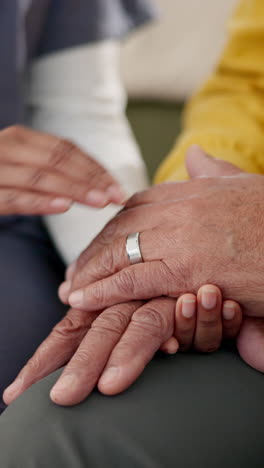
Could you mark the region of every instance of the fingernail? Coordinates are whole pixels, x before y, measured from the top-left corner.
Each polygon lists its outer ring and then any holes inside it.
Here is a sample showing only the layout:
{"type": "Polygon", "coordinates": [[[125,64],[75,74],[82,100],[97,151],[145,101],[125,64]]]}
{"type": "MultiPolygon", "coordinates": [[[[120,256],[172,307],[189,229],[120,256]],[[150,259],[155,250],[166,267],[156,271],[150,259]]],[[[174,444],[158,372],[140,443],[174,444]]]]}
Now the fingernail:
{"type": "Polygon", "coordinates": [[[77,381],[76,376],[74,375],[67,375],[58,380],[58,381],[55,385],[51,390],[50,395],[53,400],[53,398],[55,399],[70,388],[71,390],[74,387],[77,381]]]}
{"type": "Polygon", "coordinates": [[[59,288],[59,297],[63,300],[68,300],[68,296],[69,296],[71,290],[72,282],[70,281],[66,281],[62,283],[59,288]]]}
{"type": "Polygon", "coordinates": [[[217,304],[217,295],[215,289],[205,288],[202,290],[201,299],[201,303],[204,309],[209,310],[211,310],[215,308],[217,304]]]}
{"type": "Polygon", "coordinates": [[[69,302],[72,307],[78,307],[82,305],[83,303],[84,298],[84,294],[82,290],[79,290],[72,293],[69,298],[69,302]]]}
{"type": "Polygon", "coordinates": [[[86,196],[86,202],[93,205],[100,206],[102,207],[106,205],[109,200],[109,196],[104,192],[99,190],[94,189],[89,192],[88,193],[86,196]]]}
{"type": "Polygon", "coordinates": [[[65,210],[70,208],[72,204],[72,200],[68,199],[60,198],[55,198],[50,202],[50,206],[51,206],[56,209],[62,210],[65,209],[65,210]]]}
{"type": "Polygon", "coordinates": [[[225,320],[230,320],[234,319],[235,315],[235,305],[231,303],[224,303],[223,308],[223,316],[225,320]]]}
{"type": "Polygon", "coordinates": [[[77,261],[73,262],[67,269],[65,275],[66,280],[71,280],[76,270],[77,266],[77,261]]]}
{"type": "Polygon", "coordinates": [[[105,385],[107,385],[113,383],[118,377],[120,373],[120,369],[116,367],[111,367],[105,371],[102,376],[100,380],[100,384],[105,385]]]}
{"type": "Polygon", "coordinates": [[[108,193],[112,201],[117,203],[124,204],[127,199],[127,197],[123,191],[120,186],[116,185],[112,185],[107,189],[107,193],[108,193]]]}
{"type": "Polygon", "coordinates": [[[196,308],[196,300],[194,299],[184,299],[182,303],[182,316],[188,319],[192,318],[194,316],[196,308]]]}

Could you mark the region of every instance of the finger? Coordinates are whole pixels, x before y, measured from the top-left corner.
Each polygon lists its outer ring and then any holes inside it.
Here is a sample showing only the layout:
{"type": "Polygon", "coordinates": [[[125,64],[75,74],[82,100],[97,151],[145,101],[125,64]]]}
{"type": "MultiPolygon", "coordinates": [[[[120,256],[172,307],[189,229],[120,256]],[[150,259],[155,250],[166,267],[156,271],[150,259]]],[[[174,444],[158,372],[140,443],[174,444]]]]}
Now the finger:
{"type": "Polygon", "coordinates": [[[201,352],[212,352],[216,350],[220,347],[222,339],[222,319],[221,315],[222,299],[221,291],[215,286],[211,285],[205,285],[198,291],[197,300],[198,300],[196,330],[194,340],[194,345],[195,349],[201,352]]]}
{"type": "Polygon", "coordinates": [[[242,311],[240,306],[237,302],[230,300],[225,300],[222,307],[223,329],[223,338],[229,340],[235,339],[238,335],[241,327],[242,321],[242,311]]]}
{"type": "Polygon", "coordinates": [[[24,163],[34,167],[44,168],[65,174],[70,179],[74,179],[85,184],[87,192],[90,192],[90,201],[92,206],[97,206],[97,202],[96,197],[107,195],[112,202],[117,203],[123,203],[125,196],[119,184],[104,167],[70,141],[20,126],[14,126],[2,131],[1,160],[11,161],[18,164],[24,163]]]}
{"type": "Polygon", "coordinates": [[[242,327],[237,340],[237,345],[239,353],[242,359],[249,365],[260,372],[264,372],[264,319],[260,318],[251,318],[246,317],[243,321],[242,327]]]}
{"type": "Polygon", "coordinates": [[[91,192],[86,184],[76,179],[71,179],[58,173],[52,172],[45,169],[25,166],[21,165],[16,166],[4,163],[1,164],[0,181],[0,186],[7,188],[15,188],[34,192],[51,194],[62,197],[65,197],[90,206],[103,207],[110,203],[110,198],[108,194],[99,192],[99,196],[91,197],[91,192]]]}
{"type": "Polygon", "coordinates": [[[109,395],[120,393],[130,386],[140,375],[146,366],[153,357],[163,342],[173,335],[174,327],[174,318],[175,300],[167,298],[159,298],[151,301],[144,305],[133,314],[131,321],[126,331],[114,349],[110,357],[105,370],[97,386],[102,393],[109,395]]]}
{"type": "MultiPolygon", "coordinates": [[[[108,245],[101,249],[98,254],[91,258],[84,267],[78,270],[75,273],[73,280],[66,281],[59,287],[59,297],[64,303],[68,303],[70,294],[74,291],[84,288],[90,284],[102,279],[110,276],[121,270],[130,266],[131,264],[126,251],[126,237],[122,237],[117,239],[114,243],[108,245]]],[[[154,231],[148,231],[140,233],[140,251],[145,262],[154,260],[153,255],[154,251],[148,247],[144,241],[144,238],[148,237],[148,242],[151,246],[154,231]]],[[[162,251],[158,253],[162,256],[162,251]]]]}
{"type": "Polygon", "coordinates": [[[176,338],[179,343],[179,347],[180,351],[185,351],[189,350],[192,346],[194,337],[196,322],[196,310],[197,304],[196,295],[187,293],[189,294],[185,294],[179,298],[176,305],[175,318],[175,334],[176,338]]]}
{"type": "Polygon", "coordinates": [[[245,172],[239,168],[228,162],[223,160],[216,159],[208,155],[202,148],[197,145],[193,145],[187,150],[186,165],[189,174],[191,178],[197,177],[206,176],[210,177],[229,176],[245,172]]]}
{"type": "Polygon", "coordinates": [[[3,396],[5,403],[9,405],[13,401],[29,387],[38,381],[64,365],[72,356],[76,350],[91,324],[98,314],[89,314],[74,310],[70,310],[62,321],[58,323],[48,337],[39,347],[31,359],[27,363],[10,386],[5,391],[3,396]]]}
{"type": "Polygon", "coordinates": [[[77,266],[77,261],[74,261],[73,263],[68,266],[65,273],[65,277],[66,281],[71,281],[75,273],[77,266]]]}
{"type": "Polygon", "coordinates": [[[169,355],[173,355],[177,353],[179,349],[179,344],[176,338],[174,337],[172,337],[162,344],[159,350],[169,355]]]}
{"type": "Polygon", "coordinates": [[[121,238],[116,241],[114,245],[110,245],[103,248],[99,254],[94,257],[86,264],[84,268],[78,271],[75,275],[73,281],[68,280],[60,285],[58,293],[63,303],[68,303],[69,297],[72,291],[75,291],[80,288],[85,288],[85,286],[95,282],[99,279],[113,275],[117,271],[121,270],[129,266],[130,264],[125,247],[126,243],[125,239],[121,238]]]}
{"type": "MultiPolygon", "coordinates": [[[[160,201],[163,197],[159,194],[158,200],[155,204],[145,205],[143,204],[136,208],[130,208],[122,211],[113,219],[107,224],[101,232],[80,256],[77,262],[77,266],[75,273],[80,272],[87,265],[91,258],[100,252],[104,247],[112,245],[114,241],[121,237],[126,237],[129,233],[139,231],[141,232],[147,229],[151,229],[158,226],[166,220],[171,218],[171,209],[175,210],[175,206],[178,202],[177,211],[177,217],[179,225],[186,220],[187,217],[184,203],[187,199],[180,198],[173,201],[160,201]]],[[[201,181],[193,181],[189,190],[193,192],[195,188],[195,184],[201,184],[201,181]]],[[[145,196],[148,196],[148,192],[137,195],[143,198],[142,203],[146,201],[145,196]]],[[[62,300],[66,301],[65,297],[60,296],[62,300]]],[[[167,185],[165,185],[164,189],[166,194],[167,185]]],[[[212,182],[212,186],[215,187],[215,182],[212,182]]]]}
{"type": "MultiPolygon", "coordinates": [[[[111,246],[113,242],[122,237],[126,238],[129,233],[147,230],[157,226],[165,220],[169,206],[164,207],[163,212],[157,211],[157,205],[151,206],[141,206],[137,209],[123,210],[109,222],[89,246],[80,256],[77,262],[77,269],[78,273],[83,267],[85,267],[92,257],[98,254],[100,250],[107,246],[111,246]]],[[[179,212],[179,218],[182,216],[179,212]]]]}
{"type": "Polygon", "coordinates": [[[129,323],[134,312],[141,306],[140,302],[125,304],[120,304],[112,307],[103,312],[93,323],[90,329],[54,387],[52,389],[50,395],[53,402],[59,405],[69,406],[79,403],[89,395],[97,383],[99,378],[105,367],[113,349],[116,345],[125,331],[129,323]]]}
{"type": "MultiPolygon", "coordinates": [[[[98,254],[91,258],[87,264],[75,274],[71,287],[72,291],[86,286],[89,284],[101,279],[106,278],[125,268],[130,266],[131,264],[127,254],[126,245],[127,236],[118,238],[115,242],[105,246],[98,254]]],[[[148,237],[148,242],[152,243],[153,233],[146,231],[140,234],[139,243],[142,257],[145,262],[155,260],[153,249],[148,248],[144,239],[148,237]]],[[[162,251],[158,253],[162,255],[162,251]]]]}
{"type": "Polygon", "coordinates": [[[73,307],[73,304],[79,304],[75,307],[80,310],[93,311],[100,310],[115,304],[126,302],[132,300],[144,300],[165,295],[166,296],[176,297],[185,292],[182,288],[182,281],[180,277],[178,280],[179,284],[177,288],[177,277],[175,277],[174,285],[172,290],[169,285],[170,273],[163,261],[153,261],[131,266],[122,270],[114,275],[100,281],[94,283],[85,288],[73,292],[69,298],[69,302],[73,307]]]}
{"type": "MultiPolygon", "coordinates": [[[[124,269],[124,274],[117,278],[126,280],[127,273],[135,273],[136,269],[131,268],[131,264],[127,254],[126,245],[127,236],[119,239],[104,248],[88,262],[86,266],[75,273],[74,280],[63,284],[59,291],[60,299],[67,302],[78,301],[82,310],[81,302],[75,293],[78,289],[78,297],[81,293],[80,290],[85,290],[90,284],[94,283],[93,291],[100,285],[97,281],[109,278],[113,275],[114,282],[114,275],[124,269]],[[69,296],[69,290],[71,293],[69,296]]],[[[171,275],[171,270],[165,261],[161,260],[166,254],[167,243],[158,241],[159,235],[158,228],[141,232],[139,240],[141,254],[144,262],[151,262],[153,263],[157,260],[160,264],[160,273],[165,272],[167,277],[171,275]]],[[[176,250],[177,239],[174,240],[174,246],[176,250]]],[[[177,278],[178,282],[182,282],[182,278],[177,278]]],[[[149,283],[146,288],[153,288],[149,283]]],[[[159,268],[155,271],[159,275],[159,268]]],[[[158,293],[151,297],[158,297],[158,293]]],[[[177,232],[176,226],[173,232],[177,232]]],[[[180,252],[178,258],[180,264],[180,252]]],[[[153,271],[153,266],[149,268],[153,271]]],[[[159,263],[155,263],[157,267],[159,263]]],[[[129,277],[126,281],[130,281],[129,277]]]]}
{"type": "MultiPolygon", "coordinates": [[[[149,216],[149,207],[143,207],[135,211],[133,209],[125,212],[123,211],[112,219],[101,232],[82,253],[79,257],[66,271],[65,282],[60,285],[59,292],[59,296],[62,302],[67,304],[71,290],[81,288],[84,284],[88,284],[92,280],[98,279],[98,273],[96,276],[93,265],[100,269],[100,266],[105,269],[105,262],[98,262],[98,255],[100,251],[104,252],[103,249],[109,246],[109,248],[105,256],[109,258],[111,246],[115,240],[124,237],[121,248],[125,252],[125,237],[129,234],[127,233],[135,232],[139,229],[142,231],[155,225],[156,207],[151,208],[151,216],[149,216]],[[95,256],[97,256],[92,263],[92,269],[90,266],[90,261],[95,256]]],[[[127,259],[127,255],[125,255],[125,263],[128,267],[127,259]]]]}
{"type": "Polygon", "coordinates": [[[49,214],[62,213],[66,211],[71,207],[72,201],[65,198],[52,197],[48,195],[35,193],[12,189],[6,189],[0,188],[0,215],[10,215],[8,214],[16,215],[44,215],[49,214]]]}

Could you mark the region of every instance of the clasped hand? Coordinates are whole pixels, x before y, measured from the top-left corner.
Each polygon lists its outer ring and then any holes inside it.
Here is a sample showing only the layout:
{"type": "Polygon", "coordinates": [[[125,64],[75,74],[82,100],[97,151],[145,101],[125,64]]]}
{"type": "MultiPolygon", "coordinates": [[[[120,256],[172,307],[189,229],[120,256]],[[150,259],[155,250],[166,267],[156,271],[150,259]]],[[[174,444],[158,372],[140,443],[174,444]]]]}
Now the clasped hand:
{"type": "MultiPolygon", "coordinates": [[[[3,396],[8,404],[33,383],[63,365],[67,364],[59,380],[51,392],[52,400],[59,404],[70,405],[82,401],[92,390],[97,383],[101,391],[107,394],[115,394],[125,389],[138,377],[160,347],[174,353],[180,345],[184,350],[193,344],[202,350],[212,351],[219,346],[223,337],[234,338],[239,331],[241,319],[241,308],[232,302],[233,316],[227,320],[221,314],[221,292],[214,287],[215,303],[211,302],[210,315],[204,305],[202,284],[210,283],[219,285],[225,299],[231,298],[239,301],[243,308],[244,320],[238,339],[238,347],[243,358],[260,370],[264,370],[264,358],[255,352],[263,340],[263,324],[262,267],[259,263],[259,249],[263,249],[263,232],[255,227],[256,219],[260,220],[262,215],[260,208],[264,194],[263,177],[243,173],[228,164],[210,159],[198,152],[195,157],[200,159],[199,170],[195,169],[191,154],[187,162],[192,177],[200,174],[201,168],[209,177],[201,177],[185,183],[163,184],[133,197],[122,212],[109,224],[68,271],[66,283],[61,287],[60,297],[74,307],[55,328],[3,396]],[[125,240],[128,233],[141,231],[140,240],[144,263],[130,267],[125,250],[125,240]],[[198,292],[197,323],[191,315],[188,320],[183,314],[184,297],[194,301],[198,292]],[[201,349],[200,343],[206,343],[214,342],[210,349],[201,349]]],[[[213,289],[207,290],[207,294],[213,294],[213,289]]]]}

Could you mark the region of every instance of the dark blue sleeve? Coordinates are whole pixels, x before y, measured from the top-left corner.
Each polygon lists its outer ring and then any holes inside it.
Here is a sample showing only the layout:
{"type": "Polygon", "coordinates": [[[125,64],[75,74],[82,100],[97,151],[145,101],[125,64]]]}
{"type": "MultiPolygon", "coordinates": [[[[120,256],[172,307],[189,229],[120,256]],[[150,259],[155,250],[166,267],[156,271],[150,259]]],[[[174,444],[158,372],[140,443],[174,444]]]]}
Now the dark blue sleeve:
{"type": "Polygon", "coordinates": [[[45,54],[56,50],[105,39],[115,38],[119,38],[125,35],[132,29],[146,22],[155,16],[154,8],[151,0],[51,0],[49,7],[40,42],[38,46],[37,55],[45,54]]]}

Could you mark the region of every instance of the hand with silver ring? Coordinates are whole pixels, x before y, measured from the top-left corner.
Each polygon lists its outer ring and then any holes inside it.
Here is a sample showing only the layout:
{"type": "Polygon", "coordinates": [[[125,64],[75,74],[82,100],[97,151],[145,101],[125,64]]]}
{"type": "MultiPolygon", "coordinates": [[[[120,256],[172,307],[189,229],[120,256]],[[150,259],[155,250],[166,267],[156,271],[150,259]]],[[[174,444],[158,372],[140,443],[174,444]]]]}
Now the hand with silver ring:
{"type": "MultiPolygon", "coordinates": [[[[136,196],[111,225],[106,228],[79,260],[68,272],[68,292],[64,289],[65,294],[87,282],[97,294],[99,301],[103,299],[100,278],[112,279],[122,273],[122,283],[117,284],[118,288],[107,291],[106,298],[113,293],[117,295],[136,294],[147,286],[153,295],[158,293],[159,288],[170,285],[175,289],[189,289],[188,282],[196,281],[201,284],[205,275],[218,275],[220,284],[224,284],[225,277],[220,273],[226,270],[221,263],[222,256],[231,246],[222,235],[227,219],[216,217],[213,209],[220,198],[221,215],[229,214],[229,231],[239,226],[239,204],[230,205],[230,195],[233,202],[237,193],[241,204],[241,193],[245,191],[249,197],[261,193],[262,187],[259,176],[234,176],[220,181],[215,178],[194,180],[192,184],[168,184],[152,189],[152,196],[147,192],[136,196]],[[126,242],[128,234],[140,230],[140,245],[145,263],[131,265],[127,255],[126,242]],[[247,184],[248,177],[255,178],[252,185],[253,195],[247,184]],[[137,279],[135,269],[144,268],[137,279]],[[164,267],[162,271],[151,268],[160,265],[164,267]],[[212,246],[212,231],[215,231],[215,242],[212,246]],[[168,256],[165,250],[169,247],[173,247],[168,256]],[[206,239],[209,253],[203,247],[206,239]],[[188,257],[192,260],[188,269],[188,257]],[[204,211],[200,207],[201,200],[204,211]],[[178,209],[183,204],[183,210],[178,209]],[[122,270],[124,262],[126,269],[122,270]]],[[[170,338],[173,325],[176,298],[158,297],[146,303],[139,301],[113,305],[104,311],[91,312],[71,310],[37,352],[32,361],[22,372],[14,387],[8,390],[5,397],[11,401],[27,386],[53,370],[51,366],[70,360],[63,374],[62,387],[53,390],[52,397],[59,404],[74,404],[87,396],[101,373],[100,369],[113,370],[112,375],[108,373],[108,383],[100,379],[98,385],[100,390],[108,394],[117,393],[131,384],[142,371],[160,345],[170,338]],[[74,353],[80,343],[80,348],[74,353]],[[32,372],[33,367],[38,371],[32,372]]],[[[243,324],[243,333],[239,339],[240,352],[248,346],[244,337],[250,342],[250,329],[243,324]]],[[[176,309],[183,315],[183,305],[190,306],[195,296],[184,296],[176,309]]],[[[243,286],[241,297],[249,312],[248,300],[253,300],[252,292],[243,286]]],[[[255,259],[251,258],[247,266],[252,266],[251,281],[256,267],[255,259]]],[[[253,346],[259,345],[262,337],[259,333],[253,346]]],[[[261,298],[254,296],[255,304],[260,307],[261,298]]],[[[228,274],[237,265],[230,263],[228,274]]],[[[199,294],[197,316],[199,320],[199,294]]],[[[192,294],[196,289],[195,285],[190,290],[192,294]]],[[[212,161],[213,169],[217,162],[212,161]]],[[[245,242],[242,236],[238,241],[245,242]]],[[[245,199],[244,209],[248,206],[245,199]]],[[[209,301],[212,307],[212,297],[209,301]]]]}
{"type": "Polygon", "coordinates": [[[130,234],[129,234],[126,241],[126,249],[127,255],[131,265],[137,264],[143,262],[143,260],[140,247],[140,239],[139,241],[140,233],[138,232],[130,234]]]}
{"type": "MultiPolygon", "coordinates": [[[[221,321],[219,315],[221,311],[221,301],[220,292],[213,286],[207,287],[198,292],[197,300],[193,294],[185,295],[179,299],[175,308],[175,300],[164,297],[152,300],[145,304],[138,302],[132,302],[128,304],[120,304],[109,308],[102,313],[98,312],[90,314],[75,310],[70,310],[65,318],[55,328],[44,344],[39,349],[14,383],[5,393],[5,398],[7,403],[14,399],[30,385],[51,372],[70,359],[68,364],[59,383],[64,385],[60,388],[56,386],[52,393],[53,400],[60,404],[74,404],[87,396],[99,378],[103,368],[117,367],[123,369],[115,380],[114,387],[110,379],[107,383],[99,379],[99,389],[107,394],[116,393],[129,386],[142,371],[147,362],[153,355],[159,346],[168,353],[175,353],[180,345],[181,350],[188,349],[192,344],[201,351],[211,351],[219,346],[221,333],[221,321]],[[174,337],[170,333],[174,328],[174,337]],[[113,366],[114,361],[117,366],[113,366]]],[[[238,330],[241,316],[240,308],[230,301],[224,304],[223,312],[223,331],[227,330],[227,337],[235,336],[238,330]]],[[[74,275],[74,267],[68,271],[68,280],[74,275]]],[[[133,220],[133,209],[129,212],[133,220]]]]}
{"type": "Polygon", "coordinates": [[[187,168],[193,179],[187,182],[162,184],[140,194],[136,194],[117,217],[111,221],[68,271],[67,280],[62,286],[60,292],[61,299],[85,310],[92,310],[116,303],[140,298],[144,300],[153,296],[168,295],[176,297],[188,292],[196,293],[201,285],[209,282],[220,286],[223,291],[224,299],[234,298],[242,305],[244,316],[242,329],[237,342],[239,353],[246,362],[260,371],[264,371],[264,356],[257,352],[264,347],[264,298],[262,294],[262,254],[264,234],[262,230],[264,225],[262,207],[264,192],[263,176],[244,173],[227,162],[213,159],[204,154],[200,149],[195,148],[190,151],[187,160],[187,168]],[[144,263],[132,266],[128,259],[125,247],[127,235],[140,230],[140,244],[144,263]]]}

